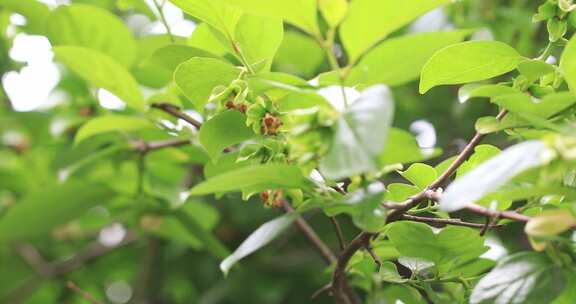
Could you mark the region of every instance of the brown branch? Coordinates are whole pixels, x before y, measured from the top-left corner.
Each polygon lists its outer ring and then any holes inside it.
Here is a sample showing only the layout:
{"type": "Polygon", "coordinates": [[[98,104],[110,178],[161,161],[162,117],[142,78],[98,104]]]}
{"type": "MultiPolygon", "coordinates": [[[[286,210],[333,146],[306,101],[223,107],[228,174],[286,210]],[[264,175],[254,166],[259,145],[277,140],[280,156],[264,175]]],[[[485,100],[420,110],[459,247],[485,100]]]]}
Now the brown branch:
{"type": "Polygon", "coordinates": [[[92,304],[103,304],[103,303],[97,300],[89,293],[79,288],[74,282],[70,281],[68,281],[66,285],[66,287],[80,296],[87,301],[92,304]]]}
{"type": "Polygon", "coordinates": [[[336,217],[337,216],[333,216],[329,217],[333,225],[339,242],[340,250],[341,252],[346,246],[346,241],[343,234],[341,227],[336,217]]]}
{"type": "MultiPolygon", "coordinates": [[[[389,223],[401,219],[406,212],[428,198],[429,192],[433,192],[447,181],[456,171],[472,154],[475,148],[481,141],[484,135],[477,132],[444,173],[442,174],[425,189],[417,194],[400,203],[394,205],[395,208],[387,215],[386,222],[389,223]]],[[[351,303],[346,301],[344,290],[345,284],[347,283],[346,276],[346,267],[350,259],[354,254],[358,250],[365,246],[364,244],[369,243],[372,238],[377,235],[369,232],[361,232],[342,252],[338,259],[336,267],[333,273],[332,284],[334,295],[337,302],[346,304],[351,303]]],[[[507,114],[506,110],[502,110],[497,114],[496,118],[500,120],[507,114]]]]}
{"type": "MultiPolygon", "coordinates": [[[[428,223],[442,225],[451,225],[468,227],[477,228],[485,228],[486,224],[477,223],[465,222],[459,219],[451,219],[437,218],[423,217],[406,214],[403,214],[400,219],[404,221],[410,221],[428,223]]],[[[502,227],[502,225],[490,224],[487,227],[494,228],[502,227]]]]}
{"type": "MultiPolygon", "coordinates": [[[[297,216],[295,220],[295,224],[299,229],[307,238],[312,245],[317,249],[326,263],[330,264],[336,261],[336,257],[330,249],[320,238],[309,224],[301,217],[297,216]]],[[[283,200],[282,204],[284,209],[288,213],[292,213],[294,210],[290,204],[287,200],[283,200]]]]}
{"type": "Polygon", "coordinates": [[[166,103],[154,103],[150,105],[152,106],[150,107],[161,110],[177,118],[184,120],[198,129],[201,127],[202,123],[198,121],[189,115],[183,112],[179,107],[172,104],[166,103]]]}
{"type": "Polygon", "coordinates": [[[170,139],[154,141],[148,142],[139,140],[137,141],[133,141],[131,144],[132,149],[141,153],[146,153],[152,151],[170,147],[176,147],[185,145],[190,143],[190,139],[180,139],[176,138],[174,139],[170,139]]]}

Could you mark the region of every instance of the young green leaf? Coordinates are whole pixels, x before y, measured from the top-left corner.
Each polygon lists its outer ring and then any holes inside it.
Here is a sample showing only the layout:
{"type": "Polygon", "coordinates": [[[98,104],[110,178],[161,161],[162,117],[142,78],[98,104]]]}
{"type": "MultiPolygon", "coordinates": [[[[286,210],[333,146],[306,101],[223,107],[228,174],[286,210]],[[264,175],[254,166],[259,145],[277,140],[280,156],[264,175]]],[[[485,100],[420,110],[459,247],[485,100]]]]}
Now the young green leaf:
{"type": "Polygon", "coordinates": [[[493,102],[510,111],[511,112],[522,114],[529,114],[544,118],[548,118],[561,111],[571,106],[576,103],[576,99],[570,92],[562,92],[560,93],[555,93],[549,94],[540,99],[535,98],[523,93],[508,94],[499,96],[493,99],[493,102]]]}
{"type": "Polygon", "coordinates": [[[338,26],[339,23],[343,20],[346,15],[348,8],[348,4],[347,0],[319,0],[318,3],[319,8],[322,15],[330,27],[334,28],[338,26]]]}
{"type": "Polygon", "coordinates": [[[33,34],[44,34],[46,30],[46,20],[50,13],[48,6],[43,3],[33,0],[0,0],[0,7],[7,9],[9,11],[17,13],[25,17],[26,21],[25,29],[28,33],[33,34]]]}
{"type": "Polygon", "coordinates": [[[137,83],[129,72],[120,64],[110,57],[97,51],[88,48],[73,46],[59,46],[53,48],[57,60],[59,60],[75,73],[97,87],[105,89],[114,94],[125,102],[128,106],[140,111],[144,110],[144,100],[137,83]]]}
{"type": "Polygon", "coordinates": [[[199,132],[199,141],[209,154],[213,161],[218,159],[218,158],[224,149],[232,145],[240,143],[256,136],[251,129],[247,127],[245,121],[246,119],[244,115],[238,111],[234,110],[229,110],[218,114],[203,124],[199,132]]]}
{"type": "Polygon", "coordinates": [[[273,62],[273,70],[293,74],[310,79],[316,75],[319,68],[325,59],[325,53],[314,39],[302,33],[293,30],[291,31],[286,31],[284,34],[283,40],[277,52],[273,62]]]}
{"type": "Polygon", "coordinates": [[[384,149],[389,128],[392,122],[394,110],[394,104],[388,88],[382,85],[378,85],[366,89],[356,101],[352,104],[338,121],[337,128],[330,150],[320,163],[320,169],[327,178],[337,179],[377,170],[377,159],[384,149]]]}
{"type": "Polygon", "coordinates": [[[386,147],[379,157],[379,164],[383,166],[401,163],[401,164],[420,161],[437,156],[442,151],[439,149],[427,149],[423,151],[419,146],[414,136],[409,132],[396,128],[391,128],[389,132],[386,147]]]}
{"type": "Polygon", "coordinates": [[[420,163],[416,163],[411,165],[408,169],[404,171],[398,173],[413,184],[421,189],[425,189],[427,187],[437,178],[437,174],[436,170],[432,167],[426,164],[420,163]]]}
{"type": "Polygon", "coordinates": [[[470,304],[511,303],[536,304],[549,303],[561,293],[564,287],[564,279],[562,276],[561,269],[557,266],[545,255],[532,252],[521,252],[502,259],[494,269],[481,279],[475,287],[470,297],[470,304]]]}
{"type": "Polygon", "coordinates": [[[220,60],[212,58],[205,58],[195,57],[179,65],[174,74],[175,81],[186,97],[188,97],[196,107],[197,110],[202,110],[208,101],[210,95],[215,87],[219,85],[226,86],[240,75],[240,70],[230,64],[220,60]]]}
{"type": "Polygon", "coordinates": [[[132,66],[136,59],[137,51],[135,39],[127,26],[118,17],[103,9],[92,5],[76,4],[66,6],[60,6],[51,13],[46,24],[47,35],[54,46],[64,45],[69,46],[77,46],[84,47],[99,51],[113,58],[118,62],[127,67],[132,66]]]}
{"type": "Polygon", "coordinates": [[[320,31],[317,22],[317,0],[281,0],[277,1],[261,0],[221,0],[232,6],[236,7],[249,14],[272,17],[281,18],[288,22],[313,35],[320,34],[320,31]]]}
{"type": "Polygon", "coordinates": [[[374,183],[365,188],[360,189],[346,195],[342,200],[337,202],[333,205],[324,209],[327,215],[332,216],[343,213],[349,214],[352,218],[354,224],[360,229],[364,231],[377,232],[385,225],[385,221],[386,211],[379,205],[382,201],[384,192],[383,186],[379,183],[374,183]]]}
{"type": "Polygon", "coordinates": [[[202,57],[217,58],[217,56],[207,51],[197,48],[185,45],[175,44],[172,44],[161,47],[154,51],[150,58],[145,62],[146,64],[155,65],[162,67],[169,71],[171,73],[176,70],[179,64],[194,57],[202,57]]]}
{"type": "Polygon", "coordinates": [[[78,131],[75,136],[75,145],[90,137],[107,132],[122,131],[126,132],[135,131],[148,128],[153,128],[154,124],[143,118],[131,116],[111,114],[94,118],[85,123],[78,131]]]}
{"type": "Polygon", "coordinates": [[[378,42],[382,40],[390,34],[399,29],[421,15],[441,5],[449,2],[449,0],[413,0],[393,1],[371,0],[356,0],[351,2],[347,16],[342,23],[340,27],[340,36],[350,60],[354,62],[366,51],[378,42]]]}
{"type": "Polygon", "coordinates": [[[550,149],[542,141],[534,140],[523,142],[506,149],[496,156],[478,166],[471,171],[456,180],[447,188],[440,201],[440,208],[445,211],[449,212],[458,210],[465,207],[469,203],[473,203],[480,199],[485,195],[496,190],[515,176],[522,172],[545,164],[549,162],[553,156],[550,149]]]}
{"type": "Polygon", "coordinates": [[[8,210],[6,214],[0,219],[0,242],[7,241],[28,239],[50,233],[53,228],[74,219],[90,208],[97,205],[106,203],[114,194],[111,190],[100,185],[71,181],[64,184],[50,186],[36,192],[30,193],[19,202],[8,210]]]}
{"type": "Polygon", "coordinates": [[[272,189],[289,189],[296,188],[305,189],[309,188],[310,183],[302,174],[299,168],[293,166],[281,164],[269,164],[265,165],[259,165],[242,168],[215,176],[197,185],[191,189],[190,195],[202,195],[219,192],[238,191],[244,189],[249,189],[253,191],[262,191],[272,189]]]}
{"type": "Polygon", "coordinates": [[[360,83],[368,85],[382,83],[392,86],[396,86],[401,85],[418,78],[422,68],[428,59],[437,51],[449,45],[462,41],[471,32],[467,30],[459,31],[419,33],[392,38],[381,43],[368,52],[352,70],[346,81],[346,85],[355,85],[360,83]]]}
{"type": "Polygon", "coordinates": [[[459,84],[487,79],[501,75],[514,69],[525,59],[513,48],[502,42],[490,41],[470,41],[452,45],[442,49],[434,54],[424,66],[422,70],[419,91],[423,94],[435,86],[447,84],[459,84]]]}
{"type": "Polygon", "coordinates": [[[231,267],[238,262],[238,261],[251,254],[268,244],[288,228],[295,218],[295,215],[291,214],[287,214],[265,223],[256,230],[229,256],[221,262],[220,267],[221,271],[226,275],[227,275],[231,267]]]}

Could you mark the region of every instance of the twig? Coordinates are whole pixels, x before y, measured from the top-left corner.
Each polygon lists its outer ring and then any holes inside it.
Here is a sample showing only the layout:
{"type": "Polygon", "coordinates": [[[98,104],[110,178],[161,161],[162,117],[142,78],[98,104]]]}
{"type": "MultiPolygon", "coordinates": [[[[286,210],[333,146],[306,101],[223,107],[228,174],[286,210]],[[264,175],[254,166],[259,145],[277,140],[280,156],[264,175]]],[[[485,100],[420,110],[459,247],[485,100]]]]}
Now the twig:
{"type": "Polygon", "coordinates": [[[103,303],[97,300],[89,293],[79,288],[74,282],[70,281],[66,282],[66,287],[80,296],[84,299],[92,304],[103,304],[103,303]]]}
{"type": "Polygon", "coordinates": [[[161,110],[173,116],[181,119],[189,123],[198,129],[202,126],[202,123],[193,118],[189,115],[181,111],[181,109],[177,106],[167,103],[153,103],[150,107],[155,108],[161,110]]]}
{"type": "Polygon", "coordinates": [[[437,218],[423,217],[406,214],[403,214],[399,220],[410,221],[428,223],[443,225],[451,225],[468,227],[477,228],[484,228],[486,225],[490,228],[496,228],[503,226],[488,222],[488,225],[484,224],[477,223],[465,222],[459,219],[449,219],[437,218]]]}
{"type": "Polygon", "coordinates": [[[162,23],[166,29],[168,35],[172,43],[175,43],[175,39],[173,35],[165,17],[163,11],[164,1],[161,6],[157,1],[159,0],[152,0],[153,3],[158,12],[160,19],[162,23]]]}
{"type": "Polygon", "coordinates": [[[328,291],[331,290],[331,284],[327,284],[325,285],[316,291],[311,295],[310,299],[315,299],[323,293],[328,291]]]}
{"type": "Polygon", "coordinates": [[[336,217],[337,216],[333,216],[329,217],[333,225],[339,242],[340,250],[341,252],[346,246],[346,241],[343,234],[341,227],[336,217]]]}
{"type": "Polygon", "coordinates": [[[132,149],[137,151],[141,153],[146,153],[152,151],[170,147],[176,147],[185,145],[190,143],[190,139],[181,139],[175,138],[177,139],[170,139],[162,140],[147,142],[139,140],[137,141],[133,141],[131,144],[132,149]]]}
{"type": "Polygon", "coordinates": [[[366,232],[362,232],[354,239],[347,246],[340,254],[337,260],[336,266],[332,276],[332,281],[331,285],[335,300],[338,304],[357,304],[362,302],[355,297],[349,298],[345,292],[346,284],[347,286],[346,272],[346,268],[349,261],[352,257],[354,253],[365,246],[375,234],[366,232]]]}
{"type": "MultiPolygon", "coordinates": [[[[297,216],[295,220],[295,224],[300,230],[307,238],[310,242],[319,252],[326,263],[330,264],[336,261],[336,257],[330,249],[320,238],[316,233],[302,217],[297,216]]],[[[282,204],[284,209],[288,213],[292,213],[294,210],[290,204],[287,200],[283,200],[282,204]]]]}

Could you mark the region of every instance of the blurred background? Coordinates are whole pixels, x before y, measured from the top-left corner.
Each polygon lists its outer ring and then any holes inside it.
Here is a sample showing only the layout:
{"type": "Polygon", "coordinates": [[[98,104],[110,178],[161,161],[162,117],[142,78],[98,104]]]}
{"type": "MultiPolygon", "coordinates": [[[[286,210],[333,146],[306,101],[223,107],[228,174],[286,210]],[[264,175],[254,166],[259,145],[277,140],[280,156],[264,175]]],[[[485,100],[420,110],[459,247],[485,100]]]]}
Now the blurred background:
{"type": "MultiPolygon", "coordinates": [[[[217,267],[227,250],[233,250],[255,229],[264,222],[281,214],[281,210],[265,208],[258,198],[243,202],[240,195],[229,195],[216,199],[187,202],[185,214],[192,219],[190,226],[185,227],[155,212],[158,201],[168,204],[184,204],[181,194],[195,181],[194,173],[207,157],[194,147],[177,150],[170,149],[153,154],[147,162],[146,186],[154,198],[132,196],[138,174],[135,156],[101,149],[104,139],[72,147],[69,142],[78,126],[97,113],[121,111],[126,107],[122,101],[104,89],[95,90],[54,61],[49,40],[37,32],[37,24],[23,13],[3,4],[0,0],[0,73],[2,88],[0,99],[0,215],[28,193],[52,187],[74,175],[97,175],[101,179],[109,179],[113,189],[127,194],[93,207],[71,222],[62,223],[45,236],[11,246],[0,245],[0,299],[0,303],[86,303],[71,287],[65,285],[70,282],[98,299],[111,303],[142,303],[144,298],[153,303],[308,303],[311,295],[328,281],[330,274],[317,254],[297,231],[292,229],[269,246],[246,259],[225,278],[217,267]]],[[[463,28],[474,29],[473,39],[495,39],[512,45],[524,56],[533,57],[543,48],[547,38],[545,26],[530,21],[540,1],[516,0],[461,0],[430,12],[395,34],[463,28]]],[[[429,161],[435,164],[459,150],[473,133],[476,117],[495,114],[496,109],[488,103],[458,103],[456,87],[439,87],[419,96],[416,81],[394,88],[396,104],[395,126],[413,132],[422,148],[443,147],[444,155],[429,161]]],[[[166,28],[159,18],[159,6],[173,35],[193,46],[206,29],[169,2],[146,0],[38,0],[37,12],[72,3],[82,3],[102,8],[120,17],[137,39],[139,58],[147,58],[166,38],[166,28]]],[[[272,70],[293,73],[309,80],[329,68],[322,51],[314,41],[287,25],[283,42],[273,64],[272,70]]],[[[487,257],[497,259],[505,252],[525,246],[520,227],[490,237],[487,257]]],[[[163,85],[161,71],[153,70],[143,59],[131,68],[147,97],[154,96],[163,85]]],[[[336,249],[338,242],[327,217],[312,213],[305,216],[332,249],[336,249]]],[[[167,128],[179,133],[185,125],[165,116],[167,128]]],[[[358,231],[343,217],[344,233],[349,240],[358,231]]],[[[26,225],[55,220],[49,212],[26,225]]],[[[501,147],[505,141],[497,136],[490,138],[490,142],[501,147]]],[[[331,303],[330,297],[322,296],[312,302],[331,303]]],[[[158,131],[143,137],[160,136],[158,131]]]]}

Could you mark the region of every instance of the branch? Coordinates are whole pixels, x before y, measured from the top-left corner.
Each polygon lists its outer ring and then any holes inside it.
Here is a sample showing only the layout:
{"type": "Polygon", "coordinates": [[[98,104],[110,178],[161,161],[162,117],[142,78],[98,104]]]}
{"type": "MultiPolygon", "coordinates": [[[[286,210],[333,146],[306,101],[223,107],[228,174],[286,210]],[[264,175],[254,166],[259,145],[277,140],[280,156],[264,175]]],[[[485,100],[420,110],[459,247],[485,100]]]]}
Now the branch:
{"type": "MultiPolygon", "coordinates": [[[[326,263],[330,264],[336,261],[336,258],[334,254],[330,249],[320,238],[316,233],[302,217],[297,216],[295,220],[295,224],[300,230],[307,238],[312,245],[317,249],[326,263]]],[[[287,213],[291,213],[295,211],[287,200],[282,200],[283,207],[287,213]]]]}
{"type": "Polygon", "coordinates": [[[332,216],[330,217],[329,217],[333,225],[339,242],[340,249],[342,252],[346,246],[346,241],[343,234],[341,227],[338,220],[337,220],[336,216],[332,216]]]}
{"type": "MultiPolygon", "coordinates": [[[[459,219],[451,219],[437,218],[423,217],[405,214],[403,214],[400,219],[401,220],[427,223],[443,225],[451,225],[468,227],[477,228],[483,228],[487,226],[484,224],[477,223],[465,222],[459,219]]],[[[487,225],[491,228],[495,228],[502,227],[502,225],[487,225]]]]}
{"type": "MultiPolygon", "coordinates": [[[[433,192],[447,181],[456,171],[471,155],[474,151],[474,149],[481,141],[484,135],[477,132],[444,173],[433,182],[427,188],[403,202],[395,205],[393,210],[387,215],[386,222],[389,223],[401,219],[406,212],[428,198],[429,193],[433,192]]],[[[346,304],[351,303],[346,301],[343,290],[346,282],[346,267],[350,259],[354,253],[363,247],[377,234],[366,232],[361,232],[342,252],[338,259],[336,267],[333,273],[332,285],[334,294],[337,302],[346,304]]],[[[502,110],[497,114],[496,118],[500,120],[507,114],[506,110],[502,110]]]]}
{"type": "Polygon", "coordinates": [[[156,150],[169,147],[176,147],[185,145],[190,143],[190,139],[180,139],[176,138],[174,139],[170,139],[154,141],[149,142],[138,140],[140,141],[133,141],[131,144],[132,149],[141,153],[145,153],[156,150]]]}
{"type": "Polygon", "coordinates": [[[68,281],[66,285],[67,288],[76,293],[91,304],[101,304],[103,303],[97,300],[89,293],[79,288],[74,282],[70,281],[68,281]]]}
{"type": "Polygon", "coordinates": [[[202,125],[202,123],[193,118],[187,114],[181,111],[181,109],[177,106],[167,103],[154,103],[150,106],[154,108],[161,110],[175,117],[183,120],[194,126],[196,129],[200,129],[202,125]]]}

